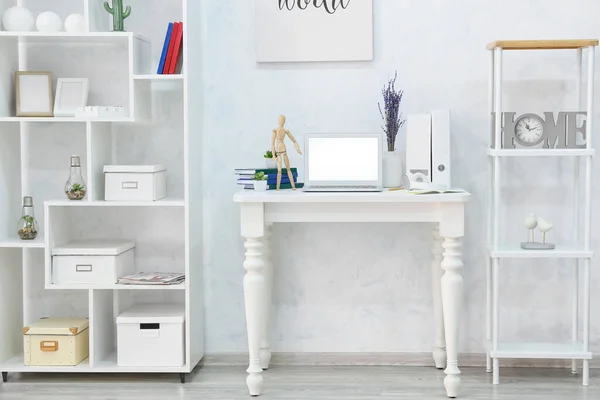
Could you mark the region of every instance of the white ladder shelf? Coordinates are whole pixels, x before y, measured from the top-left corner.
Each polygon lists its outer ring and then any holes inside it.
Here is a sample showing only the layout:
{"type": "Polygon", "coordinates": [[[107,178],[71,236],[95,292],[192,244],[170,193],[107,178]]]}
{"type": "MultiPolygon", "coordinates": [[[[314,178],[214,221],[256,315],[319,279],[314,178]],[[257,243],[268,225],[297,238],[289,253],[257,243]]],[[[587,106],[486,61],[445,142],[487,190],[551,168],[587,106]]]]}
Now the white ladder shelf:
{"type": "Polygon", "coordinates": [[[490,165],[490,177],[488,203],[488,232],[489,254],[487,266],[486,308],[487,372],[493,372],[493,384],[499,384],[499,359],[505,358],[550,359],[572,359],[572,373],[577,373],[577,360],[583,360],[583,386],[589,385],[589,362],[592,357],[589,347],[590,313],[590,264],[593,253],[590,247],[590,237],[592,166],[594,151],[592,147],[594,93],[594,76],[595,46],[599,45],[597,40],[527,40],[523,41],[498,41],[490,43],[487,48],[490,52],[490,65],[489,74],[490,146],[488,153],[490,165]],[[587,100],[584,107],[587,112],[587,128],[586,147],[579,149],[545,149],[529,148],[503,149],[501,145],[503,86],[503,53],[508,50],[575,50],[577,59],[577,87],[578,111],[584,110],[583,93],[583,52],[587,49],[587,100]],[[575,161],[574,173],[575,187],[575,246],[558,247],[554,250],[522,250],[518,245],[506,247],[499,241],[501,168],[505,157],[535,157],[573,157],[575,161]],[[535,258],[569,259],[573,262],[573,288],[572,341],[568,343],[505,343],[500,341],[499,326],[499,272],[501,260],[512,259],[530,259],[535,258]],[[584,165],[583,211],[580,206],[580,164],[584,165]],[[580,261],[583,265],[582,285],[583,289],[582,310],[579,309],[580,285],[580,261]],[[580,339],[579,322],[580,316],[582,322],[580,339]]]}

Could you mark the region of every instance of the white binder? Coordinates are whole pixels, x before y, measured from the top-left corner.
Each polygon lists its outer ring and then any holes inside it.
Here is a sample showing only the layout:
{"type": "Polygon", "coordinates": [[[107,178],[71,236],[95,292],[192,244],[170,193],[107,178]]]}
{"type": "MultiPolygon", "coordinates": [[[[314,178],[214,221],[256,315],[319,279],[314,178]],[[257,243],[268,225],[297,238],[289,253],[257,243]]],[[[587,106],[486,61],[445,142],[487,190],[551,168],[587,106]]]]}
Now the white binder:
{"type": "Polygon", "coordinates": [[[431,114],[414,114],[408,116],[407,121],[406,146],[406,173],[420,177],[431,183],[431,114]]]}
{"type": "Polygon", "coordinates": [[[451,189],[450,114],[449,110],[440,110],[427,114],[417,114],[409,115],[407,121],[406,146],[406,171],[403,181],[403,186],[407,189],[446,190],[451,189]]]}
{"type": "Polygon", "coordinates": [[[440,188],[443,190],[449,190],[451,187],[451,171],[450,148],[451,144],[450,137],[450,114],[449,110],[438,110],[432,112],[432,165],[431,169],[432,173],[432,182],[436,188],[440,188]]]}

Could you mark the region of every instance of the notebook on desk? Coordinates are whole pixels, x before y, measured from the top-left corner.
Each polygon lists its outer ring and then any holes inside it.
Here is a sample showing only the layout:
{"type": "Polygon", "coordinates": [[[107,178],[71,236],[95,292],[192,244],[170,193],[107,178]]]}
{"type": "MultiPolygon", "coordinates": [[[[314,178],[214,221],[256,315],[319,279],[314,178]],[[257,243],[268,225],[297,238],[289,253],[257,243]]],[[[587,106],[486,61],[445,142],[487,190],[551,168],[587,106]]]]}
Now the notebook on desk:
{"type": "Polygon", "coordinates": [[[303,191],[308,192],[379,192],[383,190],[382,179],[383,138],[381,134],[306,134],[304,147],[305,165],[305,186],[303,191]]]}

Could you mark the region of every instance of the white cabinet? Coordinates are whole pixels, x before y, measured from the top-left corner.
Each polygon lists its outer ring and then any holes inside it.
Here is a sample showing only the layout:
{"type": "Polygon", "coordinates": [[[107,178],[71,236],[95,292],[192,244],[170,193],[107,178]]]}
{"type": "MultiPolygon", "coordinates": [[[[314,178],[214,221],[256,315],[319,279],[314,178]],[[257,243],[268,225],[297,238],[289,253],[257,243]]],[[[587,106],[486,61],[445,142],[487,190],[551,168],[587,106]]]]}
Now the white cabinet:
{"type": "MultiPolygon", "coordinates": [[[[204,356],[202,274],[203,253],[202,128],[202,75],[201,45],[204,28],[201,2],[196,0],[151,1],[145,0],[127,0],[133,13],[125,22],[125,32],[112,32],[111,16],[103,7],[103,1],[75,0],[64,1],[29,0],[20,2],[36,15],[43,11],[52,11],[62,16],[76,13],[86,16],[86,31],[78,34],[0,31],[0,89],[0,128],[0,172],[0,192],[0,304],[11,304],[1,313],[0,326],[0,372],[31,372],[190,373],[204,356]],[[177,303],[184,311],[182,360],[176,367],[150,366],[118,367],[116,317],[136,303],[177,303]],[[59,78],[88,78],[90,106],[123,106],[124,114],[101,118],[85,115],[73,117],[16,117],[14,73],[20,70],[51,71],[54,83],[59,78]],[[45,317],[89,318],[89,358],[74,366],[60,365],[50,366],[24,365],[23,328],[45,317]],[[183,21],[182,73],[174,75],[156,74],[168,24],[183,21]],[[129,272],[184,272],[187,280],[181,285],[160,286],[119,285],[115,279],[129,272]],[[109,254],[60,252],[69,243],[99,239],[135,241],[135,248],[109,254]],[[16,226],[21,214],[21,201],[24,196],[32,196],[40,229],[36,240],[23,241],[18,238],[16,226]],[[87,195],[82,201],[69,201],[63,190],[69,174],[69,157],[74,154],[81,156],[82,173],[87,185],[87,195]],[[143,166],[115,170],[104,166],[143,166]]],[[[0,0],[0,12],[18,3],[14,0],[0,0]]]]}

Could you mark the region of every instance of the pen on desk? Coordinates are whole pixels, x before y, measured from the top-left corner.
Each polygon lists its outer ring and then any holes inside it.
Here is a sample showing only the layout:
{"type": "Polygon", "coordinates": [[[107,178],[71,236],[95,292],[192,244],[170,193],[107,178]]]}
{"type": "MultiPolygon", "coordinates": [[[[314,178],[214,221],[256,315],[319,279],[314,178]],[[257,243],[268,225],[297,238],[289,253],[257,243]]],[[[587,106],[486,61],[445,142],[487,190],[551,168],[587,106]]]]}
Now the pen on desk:
{"type": "Polygon", "coordinates": [[[388,191],[397,191],[406,190],[403,188],[392,188],[388,189],[388,191]]]}

